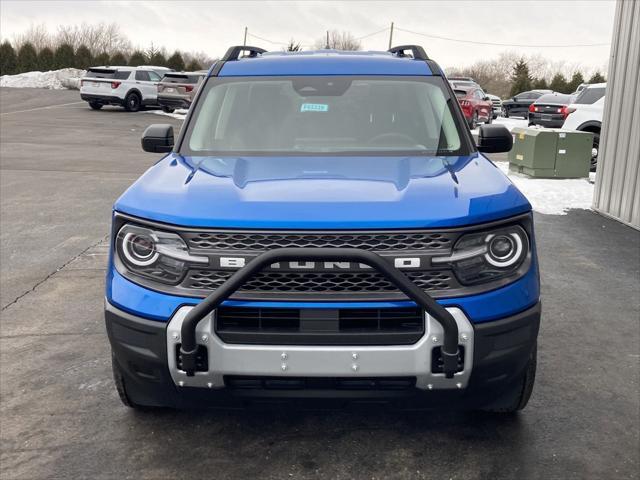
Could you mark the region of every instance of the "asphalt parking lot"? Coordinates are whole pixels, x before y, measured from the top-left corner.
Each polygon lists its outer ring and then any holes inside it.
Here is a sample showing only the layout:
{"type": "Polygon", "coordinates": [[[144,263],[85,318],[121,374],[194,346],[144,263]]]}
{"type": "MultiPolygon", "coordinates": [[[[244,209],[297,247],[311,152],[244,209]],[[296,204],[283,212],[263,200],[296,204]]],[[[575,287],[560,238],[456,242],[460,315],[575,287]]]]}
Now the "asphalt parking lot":
{"type": "Polygon", "coordinates": [[[564,216],[535,215],[542,274],[543,309],[537,381],[529,406],[517,417],[472,413],[394,411],[388,408],[344,409],[239,408],[235,410],[136,413],[121,405],[111,379],[110,354],[102,316],[106,246],[112,201],[159,156],[141,151],[139,137],[147,124],[181,122],[146,112],[132,114],[113,108],[91,111],[75,92],[0,88],[1,302],[0,339],[0,477],[4,479],[77,478],[222,478],[359,478],[533,479],[638,478],[639,458],[640,232],[589,211],[575,210],[564,216]]]}

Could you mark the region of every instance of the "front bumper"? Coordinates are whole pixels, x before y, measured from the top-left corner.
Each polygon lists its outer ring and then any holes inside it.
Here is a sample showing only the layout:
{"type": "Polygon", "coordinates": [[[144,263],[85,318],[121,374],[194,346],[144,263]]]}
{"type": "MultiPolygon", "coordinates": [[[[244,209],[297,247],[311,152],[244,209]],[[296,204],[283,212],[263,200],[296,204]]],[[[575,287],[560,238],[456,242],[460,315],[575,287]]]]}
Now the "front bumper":
{"type": "Polygon", "coordinates": [[[480,324],[470,324],[460,310],[450,309],[459,326],[461,341],[466,350],[463,374],[447,379],[431,373],[430,357],[434,336],[438,337],[439,323],[427,321],[424,337],[414,345],[379,347],[312,347],[233,345],[224,344],[213,332],[210,320],[201,321],[198,327],[198,343],[207,345],[210,352],[208,360],[209,370],[187,378],[175,366],[176,353],[175,346],[179,339],[181,322],[188,310],[178,310],[169,324],[139,318],[106,303],[105,317],[107,330],[116,361],[122,370],[129,389],[138,402],[150,405],[195,406],[216,405],[250,397],[369,399],[376,398],[418,398],[420,406],[479,407],[491,401],[516,382],[524,370],[536,341],[540,319],[540,304],[510,317],[480,324]],[[230,387],[226,379],[239,376],[269,378],[357,378],[415,377],[415,387],[400,391],[390,391],[335,389],[238,389],[230,387]]]}

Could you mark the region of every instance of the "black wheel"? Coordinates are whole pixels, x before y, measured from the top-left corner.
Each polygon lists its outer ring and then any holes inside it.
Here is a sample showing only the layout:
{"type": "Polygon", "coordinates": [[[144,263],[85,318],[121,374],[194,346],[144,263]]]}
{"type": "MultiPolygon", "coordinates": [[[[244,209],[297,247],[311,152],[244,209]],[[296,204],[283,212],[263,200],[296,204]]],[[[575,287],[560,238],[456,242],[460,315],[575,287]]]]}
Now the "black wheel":
{"type": "Polygon", "coordinates": [[[507,109],[503,107],[502,110],[502,115],[504,118],[508,118],[509,116],[509,114],[508,109],[507,109]]]}
{"type": "Polygon", "coordinates": [[[531,396],[535,380],[537,361],[537,343],[532,349],[526,369],[521,378],[514,387],[513,387],[502,396],[491,404],[483,408],[484,411],[496,413],[514,413],[525,408],[531,396]]]}
{"type": "Polygon", "coordinates": [[[100,110],[103,106],[102,104],[94,102],[89,102],[89,105],[91,109],[96,110],[100,110]]]}
{"type": "Polygon", "coordinates": [[[175,110],[175,108],[170,107],[166,106],[162,106],[162,111],[166,113],[173,113],[175,110]]]}
{"type": "Polygon", "coordinates": [[[478,115],[477,111],[474,111],[472,118],[469,125],[469,128],[472,130],[476,129],[478,125],[478,115]]]}
{"type": "Polygon", "coordinates": [[[593,132],[594,136],[593,138],[592,153],[590,166],[590,170],[591,172],[595,172],[597,168],[597,159],[599,151],[599,132],[593,132]]]}
{"type": "Polygon", "coordinates": [[[139,94],[135,92],[129,92],[125,98],[124,106],[127,111],[132,112],[136,112],[140,110],[141,106],[141,98],[139,94]]]}
{"type": "Polygon", "coordinates": [[[486,123],[487,124],[491,124],[493,121],[494,117],[492,113],[489,113],[488,116],[486,123]]]}

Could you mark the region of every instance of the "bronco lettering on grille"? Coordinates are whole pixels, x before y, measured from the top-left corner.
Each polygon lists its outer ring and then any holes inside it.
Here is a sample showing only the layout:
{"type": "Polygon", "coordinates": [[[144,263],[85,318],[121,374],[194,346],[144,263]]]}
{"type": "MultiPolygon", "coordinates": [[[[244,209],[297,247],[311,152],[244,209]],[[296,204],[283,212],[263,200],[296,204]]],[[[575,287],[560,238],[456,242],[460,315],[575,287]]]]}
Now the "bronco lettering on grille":
{"type": "MultiPolygon", "coordinates": [[[[361,263],[343,262],[324,262],[302,261],[293,261],[291,262],[283,262],[275,263],[270,266],[271,269],[307,270],[311,271],[318,270],[361,270],[370,269],[370,267],[361,263]]],[[[245,266],[250,257],[221,257],[216,258],[218,264],[214,261],[214,267],[239,269],[245,266]]],[[[399,269],[413,269],[420,268],[422,263],[420,257],[397,257],[393,259],[394,266],[399,269]]]]}

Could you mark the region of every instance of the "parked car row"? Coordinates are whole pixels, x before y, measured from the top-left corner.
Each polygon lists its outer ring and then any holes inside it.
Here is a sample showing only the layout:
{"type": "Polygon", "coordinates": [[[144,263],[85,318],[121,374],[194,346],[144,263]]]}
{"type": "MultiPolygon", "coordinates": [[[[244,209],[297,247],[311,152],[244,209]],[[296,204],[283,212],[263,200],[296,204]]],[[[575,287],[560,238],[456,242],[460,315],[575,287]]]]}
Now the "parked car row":
{"type": "Polygon", "coordinates": [[[521,117],[527,120],[529,125],[589,132],[594,134],[591,163],[591,170],[595,172],[599,148],[599,141],[605,97],[606,83],[592,84],[582,84],[571,94],[563,94],[546,89],[538,89],[522,92],[504,101],[497,96],[486,94],[472,77],[454,77],[447,78],[455,93],[465,117],[471,129],[477,128],[478,123],[489,123],[500,115],[506,117],[521,117]]]}
{"type": "Polygon", "coordinates": [[[92,109],[99,110],[105,105],[115,105],[124,107],[127,111],[134,112],[144,107],[160,107],[167,112],[171,112],[178,108],[189,108],[198,87],[206,75],[207,71],[189,72],[176,72],[165,67],[149,66],[132,67],[128,66],[102,66],[89,68],[85,76],[80,83],[80,91],[81,99],[87,101],[92,109]]]}

